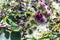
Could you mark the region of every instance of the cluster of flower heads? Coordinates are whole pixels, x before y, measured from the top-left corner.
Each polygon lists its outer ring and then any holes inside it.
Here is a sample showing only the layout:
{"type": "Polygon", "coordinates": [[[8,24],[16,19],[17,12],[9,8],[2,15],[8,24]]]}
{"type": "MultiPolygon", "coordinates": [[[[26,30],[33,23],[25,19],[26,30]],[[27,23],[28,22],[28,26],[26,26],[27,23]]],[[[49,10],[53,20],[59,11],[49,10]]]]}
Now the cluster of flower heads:
{"type": "MultiPolygon", "coordinates": [[[[43,2],[43,1],[40,0],[40,1],[39,0],[34,0],[29,2],[29,1],[26,0],[20,1],[19,0],[8,1],[4,3],[0,3],[1,5],[0,5],[0,28],[2,30],[2,29],[8,30],[9,32],[20,32],[21,33],[21,38],[23,38],[21,40],[23,39],[23,40],[26,39],[27,40],[27,39],[31,39],[31,40],[43,40],[43,39],[47,39],[47,40],[53,40],[53,39],[60,40],[58,36],[60,35],[59,33],[60,33],[60,16],[59,13],[60,11],[59,10],[58,11],[56,11],[56,7],[53,7],[54,6],[54,4],[53,4],[54,2],[57,4],[60,2],[59,0],[57,0],[57,2],[56,1],[51,1],[49,0],[49,2],[47,0],[43,2]],[[43,30],[38,32],[40,34],[37,37],[32,36],[32,38],[26,38],[26,36],[25,35],[30,35],[30,36],[33,35],[33,33],[35,32],[35,30],[37,30],[37,29],[40,24],[43,24],[44,25],[44,24],[48,24],[46,25],[46,29],[49,29],[49,31],[46,32],[46,31],[44,31],[43,30]],[[39,36],[39,39],[36,38],[39,36]],[[47,26],[47,25],[49,25],[47,26]],[[57,2],[58,2],[58,3],[57,2]],[[59,12],[58,11],[59,11],[59,12]],[[40,35],[41,34],[41,35],[40,35]]],[[[60,4],[59,4],[60,5],[60,4]]],[[[55,5],[56,6],[56,5],[55,5]]],[[[43,27],[43,26],[42,26],[43,27]]],[[[40,28],[39,28],[40,29],[40,28]]],[[[43,29],[43,28],[42,28],[43,29]]]]}

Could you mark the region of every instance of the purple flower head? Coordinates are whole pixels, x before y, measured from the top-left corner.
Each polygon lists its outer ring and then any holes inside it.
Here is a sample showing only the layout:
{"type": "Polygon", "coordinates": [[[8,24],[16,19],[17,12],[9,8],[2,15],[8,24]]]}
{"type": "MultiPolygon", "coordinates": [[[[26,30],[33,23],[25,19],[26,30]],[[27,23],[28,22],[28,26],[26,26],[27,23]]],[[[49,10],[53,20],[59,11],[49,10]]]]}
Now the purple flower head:
{"type": "Polygon", "coordinates": [[[36,17],[35,17],[37,21],[44,22],[45,21],[43,17],[43,14],[36,13],[36,17]]]}
{"type": "Polygon", "coordinates": [[[60,0],[57,1],[60,3],[60,0]]]}
{"type": "Polygon", "coordinates": [[[48,13],[50,11],[46,9],[45,12],[48,13]]]}
{"type": "Polygon", "coordinates": [[[50,13],[46,14],[49,16],[52,14],[50,13]]]}
{"type": "Polygon", "coordinates": [[[42,18],[44,16],[41,14],[39,14],[39,18],[42,18]]]}
{"type": "Polygon", "coordinates": [[[51,14],[51,12],[49,10],[45,10],[45,11],[49,17],[51,14]]]}
{"type": "Polygon", "coordinates": [[[39,20],[39,15],[38,10],[35,15],[35,19],[38,20],[39,20]]]}
{"type": "Polygon", "coordinates": [[[19,24],[18,22],[18,26],[23,26],[24,24],[24,22],[20,22],[19,24]]]}
{"type": "Polygon", "coordinates": [[[59,33],[59,30],[57,30],[55,31],[59,33]]]}
{"type": "Polygon", "coordinates": [[[24,5],[23,4],[20,5],[23,9],[24,5]]]}
{"type": "Polygon", "coordinates": [[[50,26],[46,26],[47,30],[49,27],[50,26]]]}
{"type": "Polygon", "coordinates": [[[41,19],[40,17],[40,22],[44,22],[45,21],[43,17],[41,19]]]}
{"type": "Polygon", "coordinates": [[[5,16],[4,13],[0,13],[0,16],[5,16]]]}
{"type": "Polygon", "coordinates": [[[19,10],[23,11],[24,9],[24,4],[22,2],[18,5],[20,6],[19,10]]]}
{"type": "Polygon", "coordinates": [[[47,9],[47,14],[51,14],[52,13],[48,10],[47,9]]]}
{"type": "Polygon", "coordinates": [[[19,4],[21,8],[24,8],[24,4],[22,3],[19,4]]]}
{"type": "Polygon", "coordinates": [[[5,26],[6,29],[7,27],[7,29],[11,27],[9,26],[5,26]]]}
{"type": "Polygon", "coordinates": [[[38,2],[39,5],[43,6],[47,5],[43,2],[38,2]]]}

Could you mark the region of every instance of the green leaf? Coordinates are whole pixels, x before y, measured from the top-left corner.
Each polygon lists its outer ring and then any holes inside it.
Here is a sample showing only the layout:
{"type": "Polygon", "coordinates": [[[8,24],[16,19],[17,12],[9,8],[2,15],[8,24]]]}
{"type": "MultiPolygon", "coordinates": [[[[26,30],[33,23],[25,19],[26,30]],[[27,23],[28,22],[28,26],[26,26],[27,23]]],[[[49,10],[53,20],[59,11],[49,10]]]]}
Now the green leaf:
{"type": "Polygon", "coordinates": [[[21,31],[22,29],[22,27],[19,27],[16,23],[12,21],[12,19],[8,17],[6,21],[10,26],[11,24],[10,30],[15,31],[21,31]]]}
{"type": "Polygon", "coordinates": [[[60,37],[60,34],[58,32],[57,36],[60,37]]]}
{"type": "Polygon", "coordinates": [[[6,20],[8,24],[12,26],[13,27],[19,26],[10,19],[8,17],[7,20],[6,20]]]}
{"type": "Polygon", "coordinates": [[[33,12],[27,12],[25,13],[31,15],[33,12]]]}
{"type": "Polygon", "coordinates": [[[39,38],[39,40],[50,40],[49,37],[41,37],[43,38],[39,38]]]}
{"type": "Polygon", "coordinates": [[[35,36],[34,38],[33,36],[31,40],[36,40],[35,36]]]}
{"type": "Polygon", "coordinates": [[[31,28],[35,30],[37,28],[35,24],[34,25],[33,24],[31,28]]]}
{"type": "Polygon", "coordinates": [[[15,31],[21,31],[22,29],[22,27],[11,27],[10,30],[15,31]]]}
{"type": "Polygon", "coordinates": [[[9,36],[9,32],[8,31],[4,31],[6,39],[7,38],[8,40],[9,36]]]}
{"type": "Polygon", "coordinates": [[[28,29],[28,33],[31,34],[33,33],[33,30],[32,29],[28,29]]]}
{"type": "Polygon", "coordinates": [[[6,16],[3,20],[3,22],[6,22],[6,16]]]}
{"type": "Polygon", "coordinates": [[[20,32],[11,32],[11,40],[21,40],[21,36],[20,32]]]}
{"type": "Polygon", "coordinates": [[[10,14],[8,18],[12,20],[14,22],[16,22],[15,18],[13,18],[15,17],[11,15],[10,14]]]}
{"type": "Polygon", "coordinates": [[[25,38],[21,38],[21,40],[28,40],[25,38]]]}
{"type": "Polygon", "coordinates": [[[38,39],[41,40],[51,40],[48,38],[44,39],[38,39]]]}

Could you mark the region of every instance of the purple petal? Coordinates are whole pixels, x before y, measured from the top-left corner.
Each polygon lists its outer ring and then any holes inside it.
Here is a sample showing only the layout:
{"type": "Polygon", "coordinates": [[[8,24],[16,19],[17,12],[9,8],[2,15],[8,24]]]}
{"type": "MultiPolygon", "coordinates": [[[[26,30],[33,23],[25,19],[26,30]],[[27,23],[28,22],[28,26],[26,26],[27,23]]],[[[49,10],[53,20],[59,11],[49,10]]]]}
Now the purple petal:
{"type": "Polygon", "coordinates": [[[19,3],[20,7],[24,8],[24,4],[20,3],[20,5],[19,3]]]}
{"type": "Polygon", "coordinates": [[[40,18],[40,22],[44,22],[45,21],[44,18],[40,18]]]}
{"type": "Polygon", "coordinates": [[[43,2],[39,2],[39,5],[43,6],[47,5],[43,2]]]}
{"type": "Polygon", "coordinates": [[[39,18],[40,22],[44,22],[45,21],[42,14],[39,14],[39,18]]]}
{"type": "Polygon", "coordinates": [[[19,9],[15,7],[14,10],[18,11],[17,10],[19,9]]]}
{"type": "Polygon", "coordinates": [[[48,16],[52,15],[50,14],[52,13],[48,13],[48,16]]]}
{"type": "Polygon", "coordinates": [[[49,10],[45,10],[45,11],[49,17],[51,14],[51,12],[49,10]]]}
{"type": "Polygon", "coordinates": [[[49,27],[50,26],[46,26],[47,30],[49,27]]]}
{"type": "Polygon", "coordinates": [[[48,20],[47,18],[45,22],[46,22],[47,24],[48,20]]]}
{"type": "Polygon", "coordinates": [[[24,24],[24,22],[22,22],[18,23],[19,26],[23,26],[24,24]]]}
{"type": "Polygon", "coordinates": [[[60,0],[57,1],[60,3],[60,0]]]}
{"type": "Polygon", "coordinates": [[[56,30],[56,32],[59,32],[59,30],[56,30]]]}
{"type": "Polygon", "coordinates": [[[9,28],[9,26],[0,26],[0,28],[9,28]]]}
{"type": "Polygon", "coordinates": [[[21,3],[21,7],[24,7],[23,3],[22,5],[21,3]]]}
{"type": "Polygon", "coordinates": [[[42,18],[44,16],[41,14],[39,14],[39,18],[42,18]]]}
{"type": "Polygon", "coordinates": [[[4,13],[0,13],[0,16],[5,16],[4,13]]]}

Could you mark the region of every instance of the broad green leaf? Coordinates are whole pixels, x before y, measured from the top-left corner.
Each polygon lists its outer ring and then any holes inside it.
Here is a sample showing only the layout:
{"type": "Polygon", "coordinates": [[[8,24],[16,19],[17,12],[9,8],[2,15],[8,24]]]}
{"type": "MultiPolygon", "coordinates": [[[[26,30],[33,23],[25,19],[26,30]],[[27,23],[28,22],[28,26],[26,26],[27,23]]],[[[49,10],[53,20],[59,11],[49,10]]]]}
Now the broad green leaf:
{"type": "Polygon", "coordinates": [[[6,20],[9,25],[11,25],[10,30],[14,31],[18,31],[22,30],[22,27],[20,27],[15,23],[11,20],[13,19],[7,18],[7,20],[6,20]]]}
{"type": "Polygon", "coordinates": [[[34,38],[33,36],[31,40],[36,40],[35,36],[34,38]]]}
{"type": "Polygon", "coordinates": [[[28,40],[25,38],[21,38],[21,40],[28,40]]]}
{"type": "Polygon", "coordinates": [[[11,27],[10,30],[15,31],[21,31],[22,29],[22,27],[11,27]]]}
{"type": "Polygon", "coordinates": [[[32,34],[33,32],[33,30],[32,29],[28,29],[28,34],[32,34]]]}
{"type": "Polygon", "coordinates": [[[8,18],[12,20],[14,22],[16,22],[15,18],[13,18],[15,17],[11,15],[10,14],[8,18]]]}
{"type": "Polygon", "coordinates": [[[30,15],[34,12],[26,12],[26,14],[30,14],[30,15]]]}
{"type": "Polygon", "coordinates": [[[46,39],[40,39],[43,40],[51,40],[48,38],[46,39]]]}
{"type": "Polygon", "coordinates": [[[12,20],[8,18],[6,21],[7,21],[7,23],[13,27],[19,26],[17,24],[12,21],[12,20]]]}
{"type": "Polygon", "coordinates": [[[7,38],[8,40],[9,36],[9,32],[8,31],[4,31],[6,39],[7,38]]]}
{"type": "Polygon", "coordinates": [[[11,40],[21,40],[21,33],[19,32],[11,32],[11,40]]]}
{"type": "Polygon", "coordinates": [[[3,22],[6,22],[6,16],[3,20],[3,22]]]}

